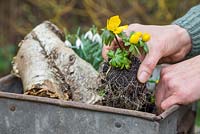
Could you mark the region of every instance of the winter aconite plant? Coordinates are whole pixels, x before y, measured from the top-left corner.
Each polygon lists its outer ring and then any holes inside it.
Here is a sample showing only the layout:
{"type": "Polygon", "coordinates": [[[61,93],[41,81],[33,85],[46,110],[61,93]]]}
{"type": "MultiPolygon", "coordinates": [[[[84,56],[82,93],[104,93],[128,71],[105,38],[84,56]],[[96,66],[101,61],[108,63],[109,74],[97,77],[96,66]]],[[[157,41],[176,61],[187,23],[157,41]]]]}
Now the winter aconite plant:
{"type": "Polygon", "coordinates": [[[114,16],[107,20],[107,25],[105,29],[103,29],[102,38],[103,43],[107,45],[111,45],[111,42],[115,39],[118,46],[117,50],[110,50],[107,54],[110,60],[109,59],[109,64],[114,67],[124,69],[128,69],[130,68],[131,60],[130,58],[133,56],[138,56],[142,54],[143,52],[148,53],[148,48],[146,42],[150,40],[150,36],[148,33],[136,32],[131,32],[129,36],[127,36],[125,32],[123,30],[127,29],[128,27],[128,25],[120,26],[121,22],[121,19],[118,17],[120,16],[114,16]],[[118,37],[123,41],[124,45],[125,46],[121,46],[119,42],[118,37]]]}
{"type": "MultiPolygon", "coordinates": [[[[153,95],[154,94],[147,89],[146,83],[141,83],[137,78],[137,74],[139,67],[141,63],[138,57],[141,55],[145,55],[149,51],[146,43],[150,40],[150,35],[147,33],[143,33],[139,31],[134,31],[127,35],[124,31],[128,28],[128,25],[121,26],[121,20],[119,16],[113,16],[107,20],[107,24],[102,33],[102,43],[106,45],[112,45],[113,50],[109,50],[107,54],[108,58],[108,61],[104,61],[102,72],[102,78],[106,88],[102,92],[104,98],[102,102],[103,105],[121,108],[136,110],[147,111],[152,112],[154,109],[154,104],[152,100],[153,95]]],[[[156,81],[151,80],[153,84],[156,81]]]]}

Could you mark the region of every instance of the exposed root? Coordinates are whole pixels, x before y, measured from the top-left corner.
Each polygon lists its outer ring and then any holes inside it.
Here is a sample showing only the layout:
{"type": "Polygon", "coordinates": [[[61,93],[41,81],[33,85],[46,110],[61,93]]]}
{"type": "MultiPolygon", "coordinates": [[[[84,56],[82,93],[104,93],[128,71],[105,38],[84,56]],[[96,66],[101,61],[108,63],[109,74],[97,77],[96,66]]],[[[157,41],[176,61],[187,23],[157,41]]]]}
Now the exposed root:
{"type": "Polygon", "coordinates": [[[146,106],[150,104],[149,102],[149,98],[151,93],[147,90],[146,85],[147,84],[140,83],[137,79],[137,73],[140,63],[139,59],[133,56],[131,68],[128,70],[122,70],[117,68],[113,68],[109,69],[110,67],[107,62],[103,65],[103,69],[101,73],[102,79],[104,76],[104,80],[101,81],[105,82],[105,86],[106,85],[104,98],[102,102],[102,106],[103,105],[120,108],[130,109],[135,110],[139,110],[144,109],[144,106],[146,106]]]}

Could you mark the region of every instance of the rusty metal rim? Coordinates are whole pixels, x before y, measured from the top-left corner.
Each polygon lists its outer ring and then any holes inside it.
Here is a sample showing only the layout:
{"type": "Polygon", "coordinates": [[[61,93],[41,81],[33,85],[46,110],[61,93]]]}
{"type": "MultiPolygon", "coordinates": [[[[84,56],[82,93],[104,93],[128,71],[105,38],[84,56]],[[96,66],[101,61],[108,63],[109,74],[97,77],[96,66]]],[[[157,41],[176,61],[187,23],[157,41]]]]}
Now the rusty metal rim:
{"type": "MultiPolygon", "coordinates": [[[[87,104],[78,102],[71,101],[67,101],[55,99],[47,98],[43,97],[33,96],[21,94],[10,93],[4,92],[0,92],[0,98],[6,98],[18,100],[29,101],[41,103],[45,103],[49,104],[56,105],[63,107],[70,108],[75,108],[89,110],[101,112],[113,113],[118,114],[132,116],[149,120],[153,121],[157,121],[161,120],[165,118],[169,115],[177,110],[178,110],[179,106],[177,105],[173,106],[158,116],[154,114],[142,112],[140,111],[131,110],[116,108],[104,106],[87,104]]],[[[8,80],[15,78],[16,77],[12,75],[8,75],[0,79],[0,82],[5,82],[8,80]]]]}
{"type": "Polygon", "coordinates": [[[7,81],[12,79],[17,77],[11,74],[10,74],[5,76],[1,78],[0,77],[0,82],[7,82],[7,81]]]}
{"type": "Polygon", "coordinates": [[[179,105],[175,105],[171,107],[167,110],[159,115],[158,114],[159,118],[164,119],[169,115],[178,110],[180,107],[179,105]]]}
{"type": "Polygon", "coordinates": [[[0,92],[0,98],[6,98],[18,100],[27,101],[35,102],[40,103],[44,103],[48,104],[55,105],[68,108],[75,108],[89,110],[101,112],[104,112],[113,113],[125,115],[137,117],[145,119],[154,121],[155,120],[159,120],[160,117],[155,115],[156,114],[147,113],[138,111],[123,109],[116,108],[104,106],[96,105],[87,104],[78,102],[68,101],[61,100],[48,98],[43,97],[33,96],[21,94],[10,93],[4,92],[0,92]]]}

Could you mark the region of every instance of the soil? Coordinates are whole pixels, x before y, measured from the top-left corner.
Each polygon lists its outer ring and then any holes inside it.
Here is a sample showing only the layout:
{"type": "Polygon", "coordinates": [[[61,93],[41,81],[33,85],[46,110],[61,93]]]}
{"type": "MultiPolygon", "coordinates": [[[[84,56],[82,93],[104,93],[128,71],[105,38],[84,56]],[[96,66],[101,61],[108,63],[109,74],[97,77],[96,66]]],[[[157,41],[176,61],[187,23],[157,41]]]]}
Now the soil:
{"type": "Polygon", "coordinates": [[[102,78],[102,83],[104,83],[105,87],[104,99],[101,101],[101,105],[127,109],[142,111],[152,113],[154,113],[155,109],[155,105],[151,103],[151,99],[152,93],[146,88],[146,84],[140,83],[137,79],[137,74],[140,63],[140,60],[136,57],[132,57],[132,63],[131,68],[127,70],[128,69],[111,68],[107,61],[105,62],[102,67],[102,72],[100,73],[102,78]]]}

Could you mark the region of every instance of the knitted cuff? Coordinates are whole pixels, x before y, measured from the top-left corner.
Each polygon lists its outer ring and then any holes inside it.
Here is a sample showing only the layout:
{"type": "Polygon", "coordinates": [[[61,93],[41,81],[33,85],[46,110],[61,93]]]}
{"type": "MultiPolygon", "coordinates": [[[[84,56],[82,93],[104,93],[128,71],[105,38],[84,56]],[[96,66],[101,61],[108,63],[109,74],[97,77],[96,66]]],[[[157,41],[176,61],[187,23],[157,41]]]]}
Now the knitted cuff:
{"type": "Polygon", "coordinates": [[[187,56],[189,59],[189,57],[193,57],[200,54],[200,4],[192,8],[182,17],[174,21],[172,24],[174,24],[178,25],[183,28],[186,29],[190,36],[192,41],[192,49],[187,56]]]}

